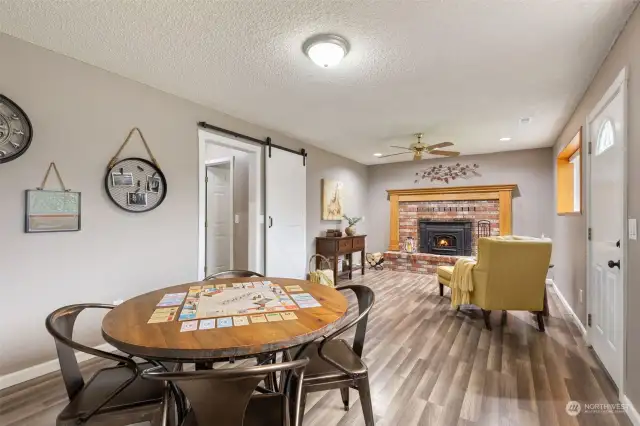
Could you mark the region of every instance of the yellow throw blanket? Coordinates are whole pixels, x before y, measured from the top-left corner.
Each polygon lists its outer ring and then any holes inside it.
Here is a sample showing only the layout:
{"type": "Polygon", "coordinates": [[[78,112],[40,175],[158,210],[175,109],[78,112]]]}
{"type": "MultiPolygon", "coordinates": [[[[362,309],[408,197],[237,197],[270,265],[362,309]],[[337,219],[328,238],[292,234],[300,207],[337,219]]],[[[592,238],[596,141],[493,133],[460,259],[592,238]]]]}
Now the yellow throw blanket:
{"type": "Polygon", "coordinates": [[[470,296],[473,290],[472,270],[476,263],[475,259],[465,258],[460,258],[455,264],[450,282],[451,294],[451,306],[456,307],[462,304],[470,304],[470,296]]]}

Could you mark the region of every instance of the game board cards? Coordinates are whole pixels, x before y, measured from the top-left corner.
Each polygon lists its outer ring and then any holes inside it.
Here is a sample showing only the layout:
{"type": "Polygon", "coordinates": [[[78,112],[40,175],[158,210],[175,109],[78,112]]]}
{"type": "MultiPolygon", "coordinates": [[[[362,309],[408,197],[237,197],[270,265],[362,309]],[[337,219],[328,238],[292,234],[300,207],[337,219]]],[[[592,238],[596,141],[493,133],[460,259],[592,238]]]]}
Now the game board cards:
{"type": "Polygon", "coordinates": [[[201,290],[201,286],[192,286],[189,289],[187,297],[199,297],[201,290]]]}
{"type": "Polygon", "coordinates": [[[156,305],[160,307],[175,306],[180,305],[183,301],[187,293],[169,293],[164,295],[160,302],[156,305]]]}
{"type": "Polygon", "coordinates": [[[282,312],[280,314],[283,320],[293,320],[298,319],[297,315],[295,313],[291,312],[282,312]]]}
{"type": "Polygon", "coordinates": [[[170,308],[160,308],[155,310],[149,319],[148,324],[166,322],[173,321],[175,318],[177,313],[178,307],[174,307],[170,308]]]}
{"type": "Polygon", "coordinates": [[[194,310],[187,310],[183,309],[180,314],[178,319],[179,321],[192,320],[196,318],[196,311],[194,310]]]}
{"type": "Polygon", "coordinates": [[[215,319],[204,319],[206,320],[201,320],[200,323],[199,330],[215,329],[215,319]]]}
{"type": "Polygon", "coordinates": [[[234,316],[233,319],[234,326],[240,326],[249,325],[249,321],[247,316],[234,316]]]}
{"type": "Polygon", "coordinates": [[[270,281],[262,281],[263,284],[267,285],[271,285],[274,284],[270,281]]]}
{"type": "Polygon", "coordinates": [[[202,287],[202,294],[207,293],[215,291],[216,289],[214,285],[206,285],[202,287]]]}
{"type": "Polygon", "coordinates": [[[303,292],[304,290],[298,285],[293,285],[291,286],[285,286],[286,291],[289,292],[303,292]]]}
{"type": "Polygon", "coordinates": [[[219,318],[217,322],[218,322],[218,328],[224,328],[231,327],[233,326],[233,322],[231,317],[226,317],[222,318],[219,318]]]}
{"type": "Polygon", "coordinates": [[[260,315],[252,315],[250,316],[251,320],[252,323],[263,322],[267,322],[267,320],[263,314],[258,314],[260,315]]]}
{"type": "Polygon", "coordinates": [[[243,283],[234,283],[232,284],[233,288],[243,288],[243,283]]]}
{"type": "Polygon", "coordinates": [[[292,294],[291,297],[297,304],[301,308],[307,308],[320,307],[322,306],[311,294],[307,293],[301,293],[297,294],[292,294]]]}
{"type": "Polygon", "coordinates": [[[280,313],[269,313],[265,314],[267,321],[272,322],[282,321],[282,317],[281,317],[280,313]]]}
{"type": "Polygon", "coordinates": [[[250,282],[246,282],[248,283],[243,283],[244,285],[243,289],[244,288],[255,288],[254,283],[250,282]]]}
{"type": "Polygon", "coordinates": [[[219,289],[224,289],[228,286],[225,284],[218,284],[214,286],[216,287],[214,288],[221,290],[219,289]]]}
{"type": "Polygon", "coordinates": [[[193,331],[197,329],[198,327],[198,320],[194,320],[196,321],[187,321],[181,324],[180,332],[184,332],[193,331]]]}

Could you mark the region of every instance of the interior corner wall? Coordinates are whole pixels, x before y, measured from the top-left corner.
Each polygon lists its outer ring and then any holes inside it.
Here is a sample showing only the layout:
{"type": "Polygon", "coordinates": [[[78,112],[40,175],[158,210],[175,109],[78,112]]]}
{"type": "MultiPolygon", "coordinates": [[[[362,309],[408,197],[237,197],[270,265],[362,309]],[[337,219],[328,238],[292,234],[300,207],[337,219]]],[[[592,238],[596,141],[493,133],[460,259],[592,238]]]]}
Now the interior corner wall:
{"type": "MultiPolygon", "coordinates": [[[[34,129],[33,144],[22,157],[0,166],[0,285],[4,322],[0,332],[0,376],[56,358],[54,343],[43,326],[46,315],[62,305],[83,302],[110,303],[163,287],[197,280],[198,248],[198,122],[204,121],[261,139],[271,136],[274,143],[294,149],[306,148],[309,153],[307,180],[307,255],[314,254],[314,238],[328,225],[320,219],[320,177],[342,178],[346,186],[346,211],[353,215],[365,215],[367,176],[366,166],[316,148],[276,132],[235,118],[6,35],[0,33],[0,92],[20,105],[31,119],[34,129]],[[155,210],[141,214],[126,213],[110,202],[103,188],[106,167],[131,128],[138,126],[142,131],[167,178],[168,188],[166,200],[155,210]],[[24,234],[24,190],[38,187],[50,161],[56,161],[67,187],[82,193],[82,228],[81,232],[24,234]]],[[[81,318],[76,323],[76,337],[88,345],[102,344],[99,318],[81,318]]],[[[123,156],[147,156],[141,143],[134,139],[123,152],[123,156]]],[[[366,223],[358,228],[365,232],[366,223]]]]}
{"type": "MultiPolygon", "coordinates": [[[[587,117],[614,81],[623,68],[627,66],[627,124],[628,198],[628,218],[640,218],[640,193],[637,188],[640,181],[640,168],[636,166],[640,160],[640,9],[636,9],[560,135],[554,147],[555,155],[573,138],[581,126],[586,126],[587,117]]],[[[586,316],[587,295],[586,290],[586,215],[580,216],[554,216],[554,280],[557,286],[584,324],[586,316]],[[580,290],[584,290],[585,298],[583,303],[579,303],[578,295],[580,290]]],[[[640,328],[636,326],[640,321],[640,310],[635,308],[635,302],[640,300],[640,254],[639,241],[632,241],[627,239],[628,254],[627,277],[627,296],[625,301],[626,343],[626,364],[624,368],[624,392],[636,408],[640,408],[640,328]]],[[[583,156],[583,167],[586,163],[588,156],[583,156]]],[[[555,164],[555,156],[551,161],[555,164]]]]}
{"type": "Polygon", "coordinates": [[[553,172],[551,163],[552,153],[550,148],[536,149],[467,156],[456,158],[436,158],[419,161],[386,164],[371,166],[369,172],[369,206],[367,214],[369,229],[375,229],[369,243],[369,250],[386,252],[389,243],[390,211],[386,189],[402,189],[502,184],[516,184],[518,188],[514,195],[512,207],[513,215],[513,234],[534,236],[553,236],[553,221],[551,212],[553,207],[552,194],[553,172]],[[455,163],[478,164],[478,176],[457,180],[448,184],[421,179],[416,175],[428,167],[441,164],[447,166],[455,163]]]}

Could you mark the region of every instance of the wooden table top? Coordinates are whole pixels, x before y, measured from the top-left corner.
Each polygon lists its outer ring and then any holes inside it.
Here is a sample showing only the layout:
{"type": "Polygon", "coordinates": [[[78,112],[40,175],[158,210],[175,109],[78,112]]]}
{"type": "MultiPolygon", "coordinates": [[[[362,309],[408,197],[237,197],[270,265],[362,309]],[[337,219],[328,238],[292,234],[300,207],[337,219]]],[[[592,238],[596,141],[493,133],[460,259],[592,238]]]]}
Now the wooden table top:
{"type": "Polygon", "coordinates": [[[184,361],[203,361],[233,357],[240,357],[278,351],[317,339],[337,328],[344,317],[349,304],[342,293],[332,288],[302,280],[279,278],[253,278],[241,278],[221,279],[188,283],[161,289],[138,296],[126,301],[107,313],[102,322],[102,333],[106,341],[118,349],[126,353],[150,359],[184,361]],[[229,287],[233,282],[250,282],[259,280],[268,280],[281,286],[299,285],[304,291],[310,293],[323,307],[300,309],[293,311],[299,319],[283,321],[262,323],[251,323],[247,325],[186,332],[180,332],[181,322],[176,319],[170,322],[146,324],[165,293],[187,292],[190,286],[226,283],[229,287]]]}

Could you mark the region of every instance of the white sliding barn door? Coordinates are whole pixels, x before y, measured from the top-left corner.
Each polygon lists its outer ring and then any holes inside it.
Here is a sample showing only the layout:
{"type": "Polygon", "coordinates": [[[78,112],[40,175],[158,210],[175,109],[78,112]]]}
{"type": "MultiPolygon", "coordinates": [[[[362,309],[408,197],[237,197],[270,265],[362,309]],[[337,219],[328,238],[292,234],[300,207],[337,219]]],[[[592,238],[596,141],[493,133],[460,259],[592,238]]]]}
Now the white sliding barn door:
{"type": "Polygon", "coordinates": [[[306,170],[302,156],[275,148],[267,148],[265,152],[266,200],[266,263],[265,268],[266,276],[305,279],[306,271],[306,170]]]}

